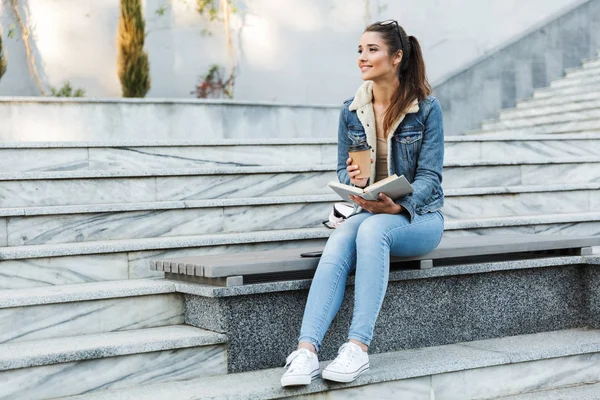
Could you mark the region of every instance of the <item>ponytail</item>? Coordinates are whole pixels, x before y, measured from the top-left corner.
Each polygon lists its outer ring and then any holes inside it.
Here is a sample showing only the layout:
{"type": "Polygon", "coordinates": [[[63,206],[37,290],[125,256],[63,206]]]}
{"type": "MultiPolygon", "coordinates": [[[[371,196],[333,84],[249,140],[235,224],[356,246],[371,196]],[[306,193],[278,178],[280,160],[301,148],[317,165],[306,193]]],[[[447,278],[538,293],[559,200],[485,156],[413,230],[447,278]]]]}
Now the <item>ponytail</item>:
{"type": "Polygon", "coordinates": [[[412,88],[411,92],[414,93],[414,97],[421,101],[431,94],[432,89],[426,77],[426,69],[420,45],[415,36],[409,36],[409,48],[407,60],[407,66],[405,67],[405,71],[400,73],[399,76],[401,79],[401,84],[408,85],[412,88]]]}

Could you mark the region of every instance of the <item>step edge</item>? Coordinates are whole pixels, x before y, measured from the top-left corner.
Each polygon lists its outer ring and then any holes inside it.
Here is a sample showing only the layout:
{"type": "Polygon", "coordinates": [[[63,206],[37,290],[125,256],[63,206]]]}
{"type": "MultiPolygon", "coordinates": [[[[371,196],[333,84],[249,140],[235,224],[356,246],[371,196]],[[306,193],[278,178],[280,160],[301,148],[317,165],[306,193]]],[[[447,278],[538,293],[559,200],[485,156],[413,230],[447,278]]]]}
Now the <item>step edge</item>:
{"type": "Polygon", "coordinates": [[[40,150],[45,149],[49,150],[56,149],[70,149],[103,148],[117,149],[128,148],[165,147],[216,147],[239,146],[280,146],[287,145],[291,146],[300,145],[328,145],[337,143],[337,139],[333,138],[292,138],[288,139],[280,138],[272,139],[264,138],[262,139],[227,139],[211,141],[187,141],[183,140],[163,141],[132,141],[114,142],[108,141],[104,142],[96,141],[59,141],[39,142],[35,141],[29,142],[0,142],[0,149],[25,149],[40,150]]]}
{"type": "MultiPolygon", "coordinates": [[[[210,175],[240,175],[263,174],[302,173],[319,172],[334,173],[337,168],[334,164],[312,166],[287,166],[283,165],[252,167],[203,168],[150,169],[146,170],[88,170],[66,171],[22,172],[0,172],[0,181],[27,181],[46,180],[123,179],[165,178],[178,177],[192,177],[210,175]]],[[[543,160],[518,160],[510,162],[509,166],[518,163],[543,163],[543,160]]],[[[473,161],[474,165],[478,163],[494,163],[489,165],[506,165],[491,161],[473,161]]],[[[490,130],[490,135],[494,132],[511,131],[515,128],[490,130]]],[[[580,157],[565,157],[566,162],[572,160],[576,162],[580,157]]],[[[577,121],[582,122],[597,121],[597,118],[577,121]]],[[[475,132],[489,132],[484,130],[475,130],[475,132]]],[[[588,157],[589,159],[600,160],[600,158],[588,157]]],[[[548,160],[548,164],[554,163],[552,160],[548,160]]],[[[452,164],[444,166],[452,167],[452,164]]],[[[470,165],[468,161],[464,164],[470,165]]]]}
{"type": "MultiPolygon", "coordinates": [[[[528,122],[534,119],[539,118],[559,117],[563,117],[567,116],[571,114],[575,114],[586,113],[592,110],[600,112],[600,105],[595,107],[583,108],[575,110],[568,110],[557,112],[549,112],[542,114],[531,115],[520,117],[502,118],[498,118],[481,121],[482,125],[490,125],[504,123],[508,122],[519,123],[528,122]]],[[[553,121],[552,123],[560,123],[565,121],[553,121]]],[[[581,120],[573,120],[573,122],[577,122],[581,120]]]]}
{"type": "Polygon", "coordinates": [[[173,284],[162,279],[131,279],[127,280],[95,282],[19,289],[8,289],[0,290],[0,309],[30,306],[100,300],[176,293],[176,289],[173,284]]]}
{"type": "Polygon", "coordinates": [[[328,228],[312,228],[284,229],[283,230],[246,232],[173,237],[95,241],[75,243],[66,243],[46,245],[19,246],[14,248],[8,247],[0,247],[0,261],[7,260],[48,257],[100,254],[140,251],[151,251],[182,248],[215,246],[220,245],[276,242],[327,238],[330,233],[328,228]]]}
{"type": "MultiPolygon", "coordinates": [[[[464,343],[370,355],[372,368],[370,372],[359,377],[356,381],[346,384],[329,385],[320,379],[315,380],[310,386],[296,389],[285,389],[280,387],[279,378],[284,369],[277,368],[191,380],[186,382],[158,384],[89,394],[87,398],[83,395],[65,398],[71,400],[94,400],[118,398],[122,400],[149,399],[162,399],[168,393],[172,393],[173,398],[184,400],[210,398],[214,400],[226,399],[243,399],[242,395],[227,393],[221,393],[217,390],[207,393],[207,387],[234,388],[233,381],[242,379],[254,383],[253,391],[245,390],[244,395],[252,398],[271,399],[303,395],[380,383],[473,369],[514,363],[508,346],[499,350],[495,344],[506,338],[472,342],[488,346],[488,350],[466,352],[464,343]],[[458,361],[448,362],[455,359],[457,352],[463,355],[458,361]],[[406,365],[416,365],[410,371],[406,365]],[[423,354],[431,354],[432,356],[423,358],[423,354]],[[256,384],[262,384],[259,390],[256,384]]],[[[520,362],[525,362],[578,355],[590,354],[600,352],[596,337],[598,333],[594,330],[590,335],[594,335],[589,346],[580,348],[573,344],[558,346],[550,353],[530,351],[520,362]]],[[[569,330],[508,337],[521,340],[532,344],[542,342],[561,334],[569,338],[569,333],[578,334],[581,330],[574,329],[569,330]]]]}
{"type": "Polygon", "coordinates": [[[215,167],[148,169],[144,170],[86,170],[64,171],[8,172],[0,172],[0,181],[51,180],[82,179],[115,179],[138,178],[160,178],[215,175],[273,174],[290,173],[315,172],[334,172],[337,166],[333,164],[318,164],[313,166],[287,166],[283,165],[247,167],[215,167]]]}
{"type": "MultiPolygon", "coordinates": [[[[85,214],[104,214],[134,212],[157,211],[187,210],[212,208],[267,206],[328,203],[344,201],[337,194],[322,194],[320,195],[312,195],[242,198],[156,202],[109,203],[84,205],[85,204],[50,206],[0,208],[0,218],[55,216],[85,214]]],[[[470,195],[464,192],[472,189],[474,194],[488,194],[511,193],[566,191],[573,190],[587,190],[596,189],[600,183],[590,182],[583,182],[564,185],[527,185],[499,186],[482,186],[463,188],[445,188],[447,198],[459,195],[470,195]]],[[[561,165],[563,162],[554,164],[550,163],[510,164],[496,165],[500,167],[517,167],[525,165],[561,165]]],[[[487,164],[474,164],[472,165],[456,165],[449,168],[487,167],[487,164]]],[[[566,159],[563,164],[577,164],[600,163],[600,159],[581,163],[574,163],[566,159]]]]}
{"type": "MultiPolygon", "coordinates": [[[[172,237],[82,242],[78,243],[65,243],[46,245],[18,246],[0,248],[0,261],[46,257],[75,256],[116,253],[138,251],[150,251],[174,249],[227,245],[267,243],[272,242],[285,242],[301,240],[327,239],[332,231],[326,228],[316,227],[311,228],[281,229],[283,230],[228,233],[190,236],[180,236],[172,237]]],[[[576,216],[585,215],[595,223],[598,212],[576,213],[576,216]]],[[[552,217],[563,218],[574,213],[565,213],[561,214],[545,214],[546,217],[552,217]]],[[[574,222],[587,222],[583,220],[574,222]]],[[[503,194],[510,194],[508,191],[503,194]]]]}
{"type": "Polygon", "coordinates": [[[97,359],[197,347],[227,344],[227,339],[226,335],[184,325],[172,325],[172,326],[149,328],[130,331],[113,332],[22,342],[0,344],[0,371],[4,371],[63,363],[93,360],[97,359]]]}

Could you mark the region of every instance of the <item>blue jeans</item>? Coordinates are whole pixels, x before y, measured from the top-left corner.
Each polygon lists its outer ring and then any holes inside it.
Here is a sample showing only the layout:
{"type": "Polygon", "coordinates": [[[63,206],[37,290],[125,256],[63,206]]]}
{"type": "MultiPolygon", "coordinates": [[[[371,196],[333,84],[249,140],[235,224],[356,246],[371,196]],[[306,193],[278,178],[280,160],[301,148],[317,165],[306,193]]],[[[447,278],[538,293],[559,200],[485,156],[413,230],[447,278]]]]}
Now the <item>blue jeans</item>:
{"type": "Polygon", "coordinates": [[[419,256],[432,251],[439,243],[443,234],[444,218],[440,211],[415,216],[411,224],[405,214],[374,214],[364,211],[349,218],[338,227],[328,239],[311,285],[303,318],[299,341],[311,343],[319,351],[324,336],[341,305],[345,289],[347,276],[351,271],[355,270],[355,289],[354,310],[348,338],[369,345],[372,339],[375,323],[379,313],[388,284],[390,255],[397,256],[419,256]]]}

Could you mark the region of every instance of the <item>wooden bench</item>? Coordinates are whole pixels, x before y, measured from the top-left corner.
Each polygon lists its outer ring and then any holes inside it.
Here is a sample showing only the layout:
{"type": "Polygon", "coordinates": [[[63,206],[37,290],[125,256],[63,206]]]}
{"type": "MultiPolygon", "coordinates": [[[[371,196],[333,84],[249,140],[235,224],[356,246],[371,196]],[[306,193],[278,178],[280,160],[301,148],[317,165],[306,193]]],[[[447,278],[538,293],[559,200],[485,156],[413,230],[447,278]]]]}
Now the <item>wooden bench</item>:
{"type": "MultiPolygon", "coordinates": [[[[319,257],[308,258],[300,257],[301,253],[323,250],[321,248],[296,248],[290,249],[239,253],[152,260],[150,269],[165,272],[165,278],[221,286],[236,286],[253,283],[283,280],[311,278],[318,264],[319,257]]],[[[430,268],[473,263],[506,261],[545,257],[592,255],[592,246],[600,246],[600,237],[594,237],[535,235],[512,235],[510,236],[471,236],[448,238],[443,238],[439,246],[428,254],[418,257],[391,257],[392,268],[430,268]]]]}

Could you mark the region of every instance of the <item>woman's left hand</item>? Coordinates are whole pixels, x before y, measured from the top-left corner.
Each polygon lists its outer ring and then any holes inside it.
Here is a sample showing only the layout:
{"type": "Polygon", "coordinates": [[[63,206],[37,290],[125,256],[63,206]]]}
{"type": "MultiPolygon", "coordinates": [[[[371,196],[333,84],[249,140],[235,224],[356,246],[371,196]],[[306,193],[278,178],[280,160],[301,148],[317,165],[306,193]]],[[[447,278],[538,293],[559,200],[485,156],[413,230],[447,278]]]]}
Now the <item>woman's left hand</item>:
{"type": "Polygon", "coordinates": [[[404,209],[399,205],[393,202],[393,200],[384,194],[379,192],[378,200],[373,201],[364,199],[358,196],[351,196],[351,199],[360,206],[367,211],[373,214],[398,214],[404,209]]]}

